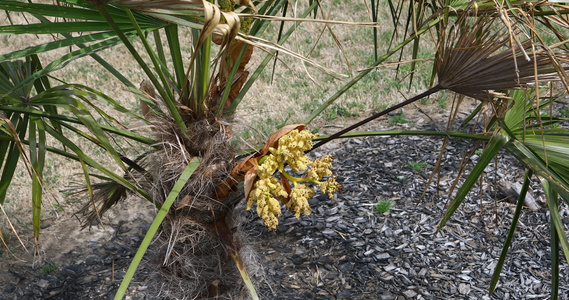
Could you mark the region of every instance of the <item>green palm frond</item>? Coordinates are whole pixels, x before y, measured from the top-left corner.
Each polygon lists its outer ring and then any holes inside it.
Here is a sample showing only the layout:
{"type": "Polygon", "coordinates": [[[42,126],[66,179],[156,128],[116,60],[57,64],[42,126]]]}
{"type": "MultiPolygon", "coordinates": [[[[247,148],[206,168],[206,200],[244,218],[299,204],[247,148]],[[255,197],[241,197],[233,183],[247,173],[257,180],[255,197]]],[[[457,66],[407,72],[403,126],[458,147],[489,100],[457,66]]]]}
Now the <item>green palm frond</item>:
{"type": "MultiPolygon", "coordinates": [[[[53,152],[80,162],[85,167],[90,166],[111,178],[123,188],[131,189],[152,202],[151,197],[128,180],[118,175],[88,155],[73,141],[65,136],[71,133],[104,150],[117,164],[125,169],[122,156],[114,142],[115,137],[121,137],[152,145],[154,140],[129,131],[115,118],[110,116],[101,106],[108,105],[127,118],[141,118],[99,91],[80,85],[63,85],[52,87],[45,76],[37,77],[38,72],[43,71],[38,57],[33,55],[24,60],[0,62],[0,113],[2,117],[0,155],[2,174],[0,181],[0,204],[3,203],[15,172],[18,161],[22,159],[32,179],[32,199],[34,236],[37,244],[39,236],[42,196],[48,188],[43,180],[46,152],[53,152]],[[58,142],[53,145],[48,145],[48,135],[58,142]],[[104,124],[97,123],[94,112],[97,116],[104,124]]],[[[85,173],[87,183],[89,174],[85,173]]]]}
{"type": "MultiPolygon", "coordinates": [[[[535,91],[514,90],[509,93],[509,98],[508,110],[492,119],[490,123],[496,126],[493,136],[470,174],[455,195],[438,226],[439,231],[452,216],[462,203],[468,193],[483,174],[483,170],[496,156],[502,149],[506,150],[526,166],[527,170],[524,190],[518,199],[518,203],[510,229],[491,282],[490,293],[493,292],[498,282],[507,251],[512,239],[525,197],[530,178],[533,174],[541,180],[544,188],[547,192],[547,196],[552,223],[552,234],[551,239],[553,252],[553,244],[560,243],[566,258],[569,258],[569,242],[562,226],[557,205],[557,195],[561,196],[567,202],[569,198],[569,170],[567,166],[569,162],[569,130],[561,128],[543,128],[544,124],[532,116],[553,103],[559,96],[537,102],[537,95],[535,91]]],[[[558,286],[554,285],[559,275],[558,260],[552,259],[552,275],[554,279],[552,283],[553,296],[557,293],[558,286]]],[[[553,120],[548,125],[560,124],[564,119],[558,119],[556,124],[553,120]]],[[[557,258],[558,254],[556,250],[551,256],[557,258]]]]}
{"type": "Polygon", "coordinates": [[[502,149],[507,150],[528,167],[538,177],[546,178],[554,189],[565,199],[569,198],[569,173],[566,165],[569,160],[569,151],[567,147],[569,143],[569,130],[560,128],[550,129],[538,128],[528,129],[532,120],[531,115],[539,108],[545,108],[545,104],[552,105],[554,98],[542,101],[538,107],[535,92],[527,94],[523,89],[509,92],[510,101],[509,110],[502,116],[489,122],[498,126],[494,134],[493,140],[502,141],[498,143],[490,141],[477,165],[469,176],[473,180],[468,180],[457,193],[440,223],[440,229],[454,213],[468,192],[481,175],[484,168],[497,154],[502,149]],[[482,159],[486,155],[489,159],[482,159]]]}

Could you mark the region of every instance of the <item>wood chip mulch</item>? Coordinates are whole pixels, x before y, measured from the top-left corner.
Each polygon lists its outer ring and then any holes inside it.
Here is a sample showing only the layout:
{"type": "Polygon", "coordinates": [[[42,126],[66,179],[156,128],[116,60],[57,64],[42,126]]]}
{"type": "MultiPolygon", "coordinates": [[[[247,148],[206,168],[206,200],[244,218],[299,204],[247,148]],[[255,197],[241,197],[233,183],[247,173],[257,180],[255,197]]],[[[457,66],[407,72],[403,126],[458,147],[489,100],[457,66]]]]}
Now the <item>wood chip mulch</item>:
{"type": "MultiPolygon", "coordinates": [[[[267,275],[258,286],[263,299],[548,299],[551,291],[551,268],[549,238],[549,215],[545,204],[538,210],[524,209],[497,288],[491,297],[488,292],[489,284],[509,229],[515,205],[495,191],[495,177],[497,184],[523,182],[523,170],[521,165],[507,153],[501,153],[496,163],[491,163],[485,171],[482,188],[477,184],[452,218],[438,234],[434,233],[449,201],[448,195],[468,142],[463,140],[451,140],[444,153],[439,193],[434,183],[429,186],[423,198],[419,201],[438,156],[442,145],[442,137],[372,137],[347,140],[329,149],[319,149],[315,156],[333,153],[339,180],[343,181],[344,190],[333,202],[323,195],[311,200],[312,214],[297,219],[289,213],[282,218],[275,234],[268,231],[251,211],[250,229],[267,275]],[[382,199],[396,202],[390,212],[382,214],[374,211],[374,205],[382,199]],[[428,166],[421,170],[413,170],[408,163],[427,162],[428,166]]],[[[561,252],[560,299],[569,299],[569,268],[561,252]]],[[[540,186],[536,180],[531,186],[534,198],[544,201],[540,186]]],[[[569,211],[564,204],[560,207],[564,223],[569,230],[569,211]]],[[[479,158],[476,154],[467,164],[467,174],[479,158]]]]}

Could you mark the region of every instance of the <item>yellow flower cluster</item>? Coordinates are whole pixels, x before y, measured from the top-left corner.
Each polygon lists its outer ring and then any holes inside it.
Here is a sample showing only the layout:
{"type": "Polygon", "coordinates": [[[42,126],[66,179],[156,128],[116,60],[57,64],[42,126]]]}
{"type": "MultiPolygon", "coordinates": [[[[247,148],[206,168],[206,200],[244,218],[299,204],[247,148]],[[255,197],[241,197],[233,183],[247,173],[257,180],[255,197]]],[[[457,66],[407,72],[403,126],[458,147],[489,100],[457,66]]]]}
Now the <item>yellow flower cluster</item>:
{"type": "Polygon", "coordinates": [[[311,163],[310,159],[303,153],[313,147],[312,141],[317,135],[305,130],[300,131],[296,129],[290,132],[279,139],[278,149],[270,148],[271,153],[277,157],[277,161],[279,165],[279,171],[284,170],[284,161],[291,167],[294,172],[305,171],[307,170],[307,166],[311,163]]]}
{"type": "Polygon", "coordinates": [[[288,195],[276,178],[271,176],[271,177],[260,179],[255,183],[255,187],[251,192],[247,204],[247,208],[249,211],[253,204],[257,203],[257,214],[264,220],[264,224],[271,230],[275,230],[278,223],[278,218],[281,214],[280,202],[274,197],[287,197],[288,195]]]}
{"type": "Polygon", "coordinates": [[[326,176],[332,175],[333,174],[331,170],[332,166],[332,155],[328,155],[317,159],[312,162],[311,167],[311,168],[306,176],[312,180],[319,180],[326,176]]]}
{"type": "Polygon", "coordinates": [[[297,184],[294,188],[291,193],[291,197],[290,201],[286,205],[288,209],[299,219],[301,213],[302,214],[309,215],[311,209],[309,205],[308,200],[314,196],[314,189],[310,188],[305,184],[297,184]]]}
{"type": "Polygon", "coordinates": [[[319,188],[321,192],[326,194],[332,199],[335,192],[336,192],[340,189],[340,185],[336,180],[336,176],[334,175],[329,177],[326,181],[323,181],[319,183],[319,188]]]}
{"type": "Polygon", "coordinates": [[[257,171],[257,175],[262,179],[271,177],[279,167],[279,164],[277,158],[272,154],[271,154],[264,157],[261,164],[258,166],[257,171]]]}
{"type": "Polygon", "coordinates": [[[249,196],[247,203],[247,209],[251,208],[253,204],[257,204],[257,213],[264,220],[264,224],[271,230],[276,230],[281,212],[279,199],[285,203],[287,207],[298,219],[301,214],[310,215],[310,208],[308,200],[314,196],[314,189],[302,182],[311,182],[318,185],[320,190],[331,198],[338,189],[339,185],[331,170],[332,166],[332,155],[325,156],[312,161],[304,153],[313,147],[312,140],[317,136],[305,130],[300,131],[295,129],[279,139],[277,148],[269,148],[271,153],[260,159],[257,168],[257,174],[258,178],[249,196]],[[277,171],[294,186],[287,192],[278,179],[272,175],[277,171]],[[284,170],[285,163],[289,165],[294,172],[306,172],[305,177],[294,177],[284,170]],[[322,179],[329,175],[327,180],[322,179]],[[288,199],[288,203],[283,200],[288,199]]]}

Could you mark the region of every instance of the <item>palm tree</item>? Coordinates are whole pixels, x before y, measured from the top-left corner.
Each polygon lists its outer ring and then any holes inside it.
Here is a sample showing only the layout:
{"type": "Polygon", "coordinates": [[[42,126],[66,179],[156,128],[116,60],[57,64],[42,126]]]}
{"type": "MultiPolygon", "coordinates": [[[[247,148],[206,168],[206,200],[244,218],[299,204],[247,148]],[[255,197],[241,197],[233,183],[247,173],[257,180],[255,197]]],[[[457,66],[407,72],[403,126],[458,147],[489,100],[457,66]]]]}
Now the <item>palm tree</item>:
{"type": "MultiPolygon", "coordinates": [[[[247,196],[260,177],[256,166],[268,160],[283,133],[276,133],[262,150],[240,162],[233,162],[235,152],[229,145],[232,116],[246,92],[276,51],[296,27],[280,33],[275,43],[265,43],[256,37],[265,30],[270,15],[287,14],[288,1],[218,1],[218,5],[204,1],[64,0],[65,6],[11,1],[0,1],[0,9],[31,14],[38,22],[29,24],[1,26],[0,34],[61,34],[61,39],[0,56],[0,126],[0,160],[3,172],[0,182],[0,204],[3,204],[18,158],[28,165],[32,179],[34,234],[37,244],[44,184],[42,178],[46,151],[76,160],[82,167],[86,184],[83,191],[90,201],[81,212],[86,214],[85,225],[89,225],[130,192],[154,203],[160,211],[134,261],[136,266],[163,219],[167,218],[160,230],[168,237],[184,236],[184,241],[165,243],[166,264],[191,284],[184,295],[206,296],[212,283],[220,279],[219,268],[227,275],[216,290],[228,297],[242,289],[239,272],[254,299],[256,294],[239,255],[239,248],[233,237],[232,213],[240,198],[229,193],[239,180],[245,180],[247,196]],[[109,96],[90,87],[64,83],[50,78],[49,74],[84,56],[90,56],[135,93],[141,104],[142,115],[131,112],[109,96]],[[133,83],[96,53],[119,44],[125,46],[148,78],[139,85],[133,83]],[[102,104],[109,105],[122,116],[143,121],[151,127],[151,131],[133,133],[103,108],[102,104]],[[84,152],[77,138],[101,148],[123,173],[119,173],[84,152]],[[118,138],[145,145],[146,152],[136,157],[128,157],[115,142],[118,138]],[[246,69],[253,50],[252,44],[271,52],[253,73],[246,69]],[[37,56],[45,51],[73,46],[70,53],[43,65],[37,56]],[[182,33],[187,27],[191,33],[190,60],[184,60],[182,33]],[[53,18],[67,18],[65,23],[55,22],[53,18]],[[236,261],[237,269],[226,261],[236,261]],[[52,137],[58,144],[47,144],[52,137]],[[137,48],[134,39],[143,45],[137,48]]],[[[563,161],[568,155],[565,130],[549,130],[536,112],[553,102],[553,98],[540,97],[540,89],[533,89],[534,99],[509,90],[530,88],[545,80],[557,79],[566,83],[566,36],[558,27],[567,27],[566,8],[541,2],[530,5],[520,1],[510,1],[499,5],[490,1],[395,2],[388,0],[397,33],[403,31],[403,40],[382,56],[376,55],[375,67],[412,43],[411,58],[417,58],[420,37],[429,32],[436,36],[435,71],[438,83],[429,91],[369,118],[366,122],[442,89],[446,89],[481,100],[483,105],[493,105],[495,116],[487,127],[495,129],[491,135],[461,135],[489,142],[478,164],[449,206],[440,226],[453,214],[488,164],[500,149],[507,149],[528,166],[528,177],[534,173],[542,179],[547,192],[552,221],[552,251],[560,241],[567,257],[569,248],[556,207],[558,194],[568,200],[569,175],[563,161]],[[542,45],[538,32],[538,22],[562,41],[555,45],[542,45]],[[408,21],[399,29],[403,8],[408,8],[408,21]]],[[[308,118],[307,124],[369,72],[363,71],[331,97],[308,118]]],[[[319,4],[314,0],[295,22],[299,22],[317,9],[319,4]]],[[[121,297],[136,267],[132,268],[116,296],[121,297]]],[[[336,138],[358,127],[358,123],[320,142],[336,138]]],[[[377,17],[378,2],[372,1],[372,16],[377,17]]]]}
{"type": "MultiPolygon", "coordinates": [[[[25,3],[14,1],[1,1],[0,8],[9,12],[29,13],[38,21],[30,24],[1,26],[0,32],[4,34],[59,34],[62,38],[36,46],[1,55],[0,138],[4,141],[0,147],[3,174],[0,183],[0,204],[4,203],[5,195],[20,156],[28,165],[33,181],[33,218],[35,240],[38,244],[42,197],[45,186],[42,179],[46,152],[52,152],[76,160],[82,167],[86,185],[81,191],[90,199],[80,213],[85,215],[85,226],[91,226],[107,210],[132,192],[152,203],[169,217],[161,228],[164,237],[184,233],[184,242],[164,240],[167,250],[166,263],[187,281],[196,283],[185,291],[188,295],[206,295],[209,284],[220,278],[218,269],[222,268],[225,274],[219,288],[230,296],[243,288],[237,270],[225,261],[235,260],[243,277],[248,281],[226,220],[239,199],[220,194],[218,188],[231,170],[235,151],[230,145],[232,117],[239,103],[260,72],[295,28],[280,34],[276,43],[261,42],[255,38],[265,30],[270,20],[254,19],[246,14],[257,13],[268,16],[287,13],[287,1],[247,2],[220,1],[219,5],[201,1],[83,1],[69,0],[51,4],[25,3]],[[76,59],[90,55],[134,93],[140,102],[142,116],[130,111],[99,91],[82,85],[64,84],[53,86],[48,74],[76,59]],[[138,87],[96,53],[101,50],[123,43],[147,77],[138,87]],[[118,174],[103,163],[85,153],[76,138],[83,139],[103,150],[125,174],[118,174]],[[267,48],[269,53],[251,78],[247,68],[253,49],[249,44],[267,48]],[[38,54],[73,45],[71,52],[43,66],[39,59],[38,54]],[[130,159],[117,142],[121,138],[129,143],[137,143],[147,150],[141,155],[130,159]],[[130,118],[146,122],[151,131],[134,133],[118,121],[130,118]],[[186,29],[191,35],[190,59],[185,61],[181,38],[186,29]],[[115,111],[112,116],[100,105],[110,105],[115,111]],[[55,139],[59,145],[48,145],[48,139],[55,139]],[[141,48],[134,45],[134,39],[142,44],[141,48]],[[55,17],[66,22],[58,22],[48,17],[55,17]]],[[[306,17],[318,6],[315,2],[301,16],[306,17]]]]}

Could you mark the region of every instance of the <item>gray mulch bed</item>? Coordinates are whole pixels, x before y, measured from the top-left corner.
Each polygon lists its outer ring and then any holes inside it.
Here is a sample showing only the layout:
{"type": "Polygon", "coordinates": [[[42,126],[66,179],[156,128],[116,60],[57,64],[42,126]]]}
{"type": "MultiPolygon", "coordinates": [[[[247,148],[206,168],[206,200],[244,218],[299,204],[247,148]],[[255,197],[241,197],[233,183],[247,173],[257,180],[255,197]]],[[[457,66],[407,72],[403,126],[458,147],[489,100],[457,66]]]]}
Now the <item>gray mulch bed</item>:
{"type": "MultiPolygon", "coordinates": [[[[113,299],[115,293],[150,224],[143,222],[132,224],[117,220],[115,224],[110,222],[106,226],[112,234],[106,238],[99,241],[82,242],[77,244],[74,249],[66,253],[57,261],[53,261],[49,255],[45,256],[40,262],[31,263],[33,259],[22,261],[12,258],[10,262],[3,261],[0,273],[0,299],[109,299],[113,299]]],[[[135,286],[144,286],[145,279],[149,277],[149,271],[142,268],[137,276],[141,280],[135,280],[135,286]]],[[[89,236],[87,229],[83,235],[89,236]]]]}
{"type": "MultiPolygon", "coordinates": [[[[499,179],[497,184],[523,182],[523,170],[520,164],[506,153],[500,154],[497,165],[492,163],[486,170],[483,185],[474,189],[442,231],[435,235],[438,223],[449,200],[447,196],[468,143],[460,140],[451,141],[445,150],[439,193],[434,183],[429,186],[423,198],[419,201],[438,156],[443,138],[415,137],[370,137],[349,140],[316,154],[333,153],[339,178],[344,184],[344,192],[333,201],[322,195],[311,201],[312,214],[298,219],[289,214],[282,219],[276,233],[268,232],[257,217],[251,214],[251,230],[257,242],[268,279],[259,287],[266,298],[293,299],[544,299],[550,296],[551,272],[548,211],[545,206],[537,210],[524,209],[497,288],[491,298],[488,294],[489,283],[508,231],[515,205],[502,199],[504,195],[494,193],[494,178],[499,179]],[[374,211],[374,205],[381,199],[393,200],[396,204],[389,213],[380,214],[374,211]],[[407,162],[420,162],[428,162],[429,167],[419,170],[412,170],[407,162]]],[[[569,268],[562,258],[560,272],[560,299],[569,299],[569,268]]],[[[538,182],[533,182],[532,187],[536,199],[542,199],[538,182]]],[[[562,205],[563,223],[569,224],[567,207],[562,205]]],[[[466,169],[471,169],[478,157],[473,157],[466,169]]]]}

